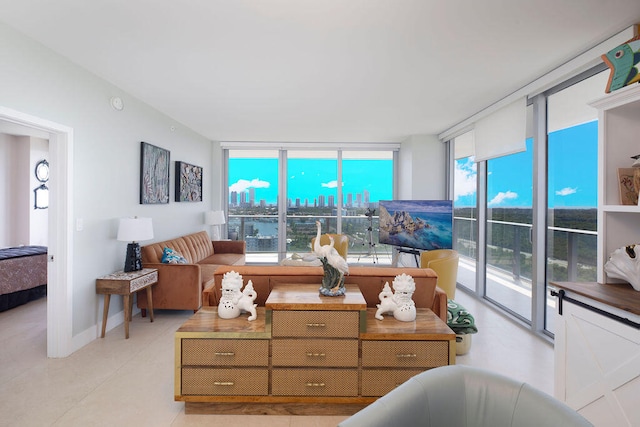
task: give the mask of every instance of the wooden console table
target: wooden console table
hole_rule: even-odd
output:
[[[133,300],[131,296],[133,293],[146,288],[147,297],[149,302],[150,322],[154,320],[151,285],[157,283],[158,277],[157,269],[146,268],[141,270],[129,272],[120,271],[100,277],[96,281],[96,294],[105,294],[104,301],[103,318],[101,338],[104,338],[105,334],[111,294],[123,295],[125,324],[125,338],[129,339],[129,322],[131,321]]]
[[[401,322],[386,314],[384,321],[374,319],[375,309],[367,309],[366,302],[356,285],[347,285],[346,296],[326,298],[318,293],[319,284],[274,286],[263,308],[258,308],[258,319],[249,323],[246,313],[235,319],[220,319],[216,307],[203,307],[178,329],[175,335],[175,401],[185,401],[185,413],[312,415],[351,415],[413,376],[427,369],[455,363],[455,333],[429,309],[419,309],[415,322]]]

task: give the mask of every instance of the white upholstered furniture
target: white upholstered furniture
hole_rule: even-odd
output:
[[[452,365],[432,369],[417,375],[341,423],[338,427],[385,427],[408,426],[439,427],[500,427],[504,426],[523,427],[558,426],[566,427],[581,426],[592,426],[587,420],[563,403],[525,383],[483,369],[459,365]]]

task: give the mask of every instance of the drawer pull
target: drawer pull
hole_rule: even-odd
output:
[[[326,327],[326,324],[324,323],[307,323],[306,326],[309,327],[319,328],[322,327]]]
[[[325,387],[325,383],[306,383],[306,386],[309,387]]]
[[[213,383],[215,384],[213,385],[218,386],[234,386],[234,382],[219,382],[217,381]]]
[[[396,357],[399,358],[416,358],[417,356],[417,354],[397,354]]]
[[[233,352],[214,352],[215,356],[235,356],[235,353]]]
[[[315,353],[307,352],[306,355],[308,357],[317,357],[315,358],[322,357],[326,357],[326,354],[324,353]]]

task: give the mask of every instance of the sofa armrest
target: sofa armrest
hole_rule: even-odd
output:
[[[437,315],[446,323],[447,321],[447,293],[440,288],[436,286],[432,309],[433,312]]]
[[[230,253],[245,254],[246,248],[246,242],[242,240],[225,240],[221,241],[212,241],[214,253]]]
[[[215,287],[215,280],[213,279],[206,283],[204,289],[202,293],[203,294],[202,301],[204,306],[217,306],[219,300],[219,296],[217,291]]]
[[[154,268],[158,270],[158,282],[152,289],[154,306],[160,308],[187,309],[198,310],[202,305],[202,284],[201,269],[199,265],[195,264],[177,264],[155,263],[146,263],[142,266],[146,268]],[[146,292],[138,292],[138,308],[146,308]]]

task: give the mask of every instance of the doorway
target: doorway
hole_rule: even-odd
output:
[[[47,357],[54,358],[65,357],[73,353],[72,338],[72,291],[71,287],[72,265],[72,237],[69,223],[72,217],[72,159],[73,129],[69,127],[4,107],[0,107],[0,123],[18,128],[26,136],[46,137],[49,141],[50,175],[49,186],[50,196],[48,227],[47,309]]]

